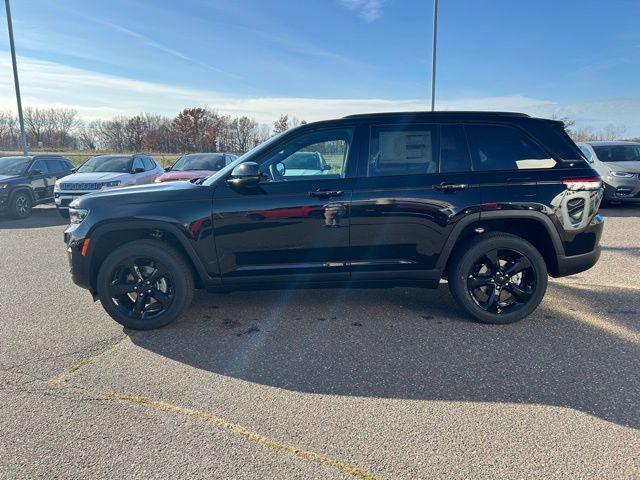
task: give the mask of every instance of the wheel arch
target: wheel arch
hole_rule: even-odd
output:
[[[486,232],[500,232],[509,233],[521,237],[534,245],[544,258],[549,274],[554,277],[559,275],[559,259],[564,256],[564,249],[558,234],[551,220],[542,213],[533,211],[514,212],[510,211],[492,211],[466,217],[456,227],[448,238],[438,263],[438,268],[446,275],[454,252],[466,241],[476,235],[480,235]]]
[[[197,288],[203,287],[209,277],[200,259],[192,246],[176,226],[165,222],[157,221],[133,221],[110,223],[97,226],[86,236],[90,239],[90,256],[89,275],[91,285],[95,292],[97,275],[101,264],[112,251],[125,244],[135,240],[147,239],[162,242],[172,247],[182,255],[192,272]]]

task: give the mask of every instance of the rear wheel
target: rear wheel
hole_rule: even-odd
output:
[[[182,256],[172,248],[160,242],[141,239],[119,247],[105,259],[100,268],[97,280],[97,289],[100,300],[107,313],[119,323],[131,329],[144,330],[159,328],[168,324],[185,312],[192,300],[194,287],[193,277],[189,268]]]
[[[14,194],[11,200],[10,205],[10,212],[12,217],[17,219],[21,219],[29,217],[31,215],[33,204],[31,197],[27,192],[22,191]]]
[[[536,248],[524,239],[510,234],[490,233],[475,238],[459,248],[451,266],[449,278],[449,286],[452,294],[460,306],[473,317],[485,323],[507,324],[521,320],[533,312],[541,301],[545,293],[548,279],[545,261]]]

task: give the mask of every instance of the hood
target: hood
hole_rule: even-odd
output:
[[[211,188],[187,182],[168,182],[116,188],[97,191],[80,197],[75,200],[80,208],[90,208],[104,205],[108,208],[117,204],[152,204],[156,205],[163,202],[173,202],[202,197],[203,198],[210,198],[211,194]]]
[[[640,161],[623,161],[621,162],[603,162],[610,170],[632,172],[636,173],[640,172]]]
[[[15,179],[19,177],[19,175],[0,175],[0,182],[4,183]]]
[[[55,183],[82,183],[103,182],[120,180],[124,182],[126,179],[130,178],[130,173],[112,172],[92,172],[90,173],[76,173],[68,175],[60,179]]]
[[[170,171],[163,174],[158,177],[156,181],[158,182],[162,182],[180,180],[188,180],[201,178],[209,176],[217,172],[213,170],[186,170],[184,171]]]

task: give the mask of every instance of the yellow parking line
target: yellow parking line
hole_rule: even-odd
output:
[[[362,479],[375,480],[376,477],[353,465],[335,460],[329,457],[286,444],[276,442],[256,432],[250,430],[240,425],[230,422],[212,414],[175,405],[160,401],[155,401],[143,396],[133,396],[110,391],[106,391],[101,394],[108,398],[140,404],[154,409],[183,415],[203,421],[251,441],[262,445],[279,452],[286,453],[307,460],[339,469],[343,472]]]
[[[105,345],[100,351],[95,354],[91,356],[86,357],[82,359],[77,363],[69,367],[53,377],[48,380],[49,385],[60,385],[64,384],[72,374],[81,368],[93,362],[97,357],[106,352],[116,347],[121,340],[120,341],[113,343]]]

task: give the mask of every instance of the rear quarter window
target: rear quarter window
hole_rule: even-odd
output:
[[[469,143],[474,169],[480,171],[505,170],[516,170],[540,168],[551,168],[556,165],[555,161],[525,133],[513,127],[500,125],[467,125],[465,128]]]

